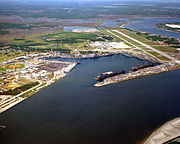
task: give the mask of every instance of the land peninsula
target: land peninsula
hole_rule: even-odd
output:
[[[103,56],[110,56],[114,54],[122,54],[126,56],[135,57],[146,60],[153,63],[157,63],[159,64],[152,67],[148,67],[131,72],[126,72],[126,73],[107,78],[100,82],[93,85],[97,87],[108,85],[119,82],[136,78],[160,73],[176,69],[178,69],[180,64],[179,57],[179,52],[172,46],[176,46],[176,44],[169,44],[153,40],[149,40],[149,34],[146,34],[129,30],[125,28],[107,29],[101,28],[87,28],[82,30],[76,29],[69,31],[63,32],[63,31],[47,34],[40,35],[32,37],[17,38],[12,42],[16,44],[12,45],[11,42],[1,42],[5,46],[0,48],[8,50],[12,50],[14,45],[20,50],[26,52],[27,48],[23,45],[28,41],[33,45],[36,41],[43,42],[47,48],[39,47],[38,49],[34,49],[36,46],[31,47],[27,46],[28,48],[32,48],[34,51],[34,53],[24,56],[9,60],[1,63],[1,68],[0,66],[1,74],[1,110],[2,112],[10,107],[26,98],[40,89],[48,85],[65,76],[77,63],[78,62],[74,62],[54,61],[43,59],[45,57],[53,57],[81,59],[97,58]],[[159,36],[152,36],[157,37],[163,39]],[[49,47],[50,50],[46,49]]]
[[[180,22],[177,22],[173,23],[164,23],[154,25],[161,29],[168,30],[166,31],[171,31],[175,32],[180,33]]]
[[[94,87],[99,87],[149,75],[157,74],[173,70],[180,68],[180,53],[178,47],[180,43],[180,39],[166,37],[143,32],[135,31],[125,28],[126,24],[133,23],[141,21],[145,17],[150,17],[150,12],[152,17],[163,16],[178,16],[178,12],[175,10],[168,11],[166,7],[159,8],[159,2],[153,6],[157,9],[152,10],[146,3],[136,3],[129,5],[125,3],[118,5],[109,6],[109,2],[99,5],[97,1],[93,3],[89,2],[89,8],[86,6],[77,5],[74,12],[74,4],[69,4],[64,7],[58,8],[55,6],[52,10],[52,6],[47,4],[39,11],[40,4],[37,6],[31,6],[26,10],[21,10],[21,5],[18,3],[15,4],[20,10],[16,12],[16,15],[12,15],[15,6],[9,8],[12,9],[8,11],[8,8],[1,5],[0,14],[2,15],[0,18],[0,75],[0,113],[2,113],[35,93],[67,75],[78,63],[74,61],[58,61],[50,58],[56,57],[74,59],[92,59],[104,56],[111,56],[115,54],[122,54],[128,57],[134,57],[148,61],[148,63],[157,63],[152,67],[147,67],[139,69],[135,71],[130,71],[115,76],[109,77],[100,82],[95,82]],[[179,32],[179,27],[177,27],[177,23],[161,24],[156,26],[164,29]],[[179,133],[175,133],[169,140],[179,136]],[[126,18],[130,18],[130,22],[125,21]],[[139,9],[134,8],[137,4]],[[169,6],[169,4],[164,4],[165,6]],[[114,26],[108,26],[109,23]],[[107,72],[111,71],[107,69]]]

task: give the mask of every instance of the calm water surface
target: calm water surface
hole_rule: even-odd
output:
[[[150,18],[152,17],[146,18],[138,17],[138,16],[134,18],[129,18],[119,19],[123,22],[133,22],[134,20],[134,23],[127,24],[125,27],[131,29],[135,31],[140,31],[154,34],[161,35],[165,36],[172,37],[180,39],[180,33],[178,33],[170,31],[163,30],[159,28],[156,27],[155,24],[165,23],[169,23],[180,22],[180,19],[164,18],[158,17]],[[116,28],[119,27],[117,20],[109,20],[107,21],[102,23],[101,25],[104,26]]]
[[[101,20],[89,20],[71,19],[48,19],[38,18],[40,19],[34,18],[26,18],[8,17],[0,17],[1,18],[14,19],[18,19],[24,21],[28,20],[33,21],[42,21],[40,20],[45,21],[43,20],[49,21],[60,22],[60,23],[64,22],[68,22],[68,24],[79,23],[99,23],[97,22],[103,23],[99,25],[108,27],[117,28],[120,26],[117,24],[124,22],[127,22],[138,21],[140,22],[131,23],[126,25],[125,27],[136,31],[141,31],[150,33],[155,34],[171,37],[177,38],[180,39],[180,33],[173,32],[169,31],[163,30],[153,25],[161,23],[167,23],[180,22],[180,19],[171,18],[167,19],[163,17],[152,17],[146,18],[138,17],[138,16],[134,18],[127,18],[119,19],[119,20],[123,21],[121,22],[117,22],[117,20],[109,20],[105,21]],[[78,27],[81,29],[82,29],[82,27]],[[73,26],[72,29],[73,31]]]
[[[180,84],[180,72],[179,70],[132,80],[99,88],[92,87],[95,82],[94,77],[98,74],[108,70],[119,70],[123,69],[127,70],[134,65],[143,63],[144,61],[133,58],[129,58],[122,56],[114,56],[110,57],[106,57],[93,60],[84,60],[66,77],[48,87],[7,111],[0,115],[0,124],[7,125],[7,129],[0,129],[0,144],[135,144],[144,138],[154,129],[165,122],[176,117],[180,116],[180,104],[179,106],[180,96],[179,92]]]
[[[164,30],[161,29],[156,27],[155,24],[164,23],[169,23],[180,22],[180,19],[168,19],[152,18],[146,18],[142,20],[139,21],[141,22],[131,23],[126,25],[125,27],[136,31],[141,31],[150,33],[155,34],[171,37],[172,37],[180,39],[180,33],[173,32]]]

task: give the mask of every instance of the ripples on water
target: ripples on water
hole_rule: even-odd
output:
[[[0,123],[8,126],[6,127],[8,128],[0,130],[0,143],[5,144],[85,144],[134,144],[145,137],[150,132],[155,128],[167,121],[180,115],[180,107],[179,103],[180,99],[179,95],[180,79],[180,72],[179,70],[132,80],[99,88],[92,87],[95,82],[94,77],[98,74],[108,70],[114,70],[123,69],[128,70],[132,65],[144,63],[144,61],[133,58],[129,58],[122,56],[114,56],[110,57],[106,57],[93,60],[84,60],[66,77],[60,80],[24,101],[13,108],[0,115]]]

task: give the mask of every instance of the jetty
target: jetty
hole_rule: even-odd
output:
[[[117,83],[124,81],[125,81],[137,78],[146,76],[151,75],[157,74],[169,71],[173,69],[174,67],[174,65],[169,63],[166,63],[152,67],[149,67],[137,70],[138,71],[130,71],[129,73],[123,74],[122,74],[115,76],[107,78],[102,81],[95,84],[93,85],[96,87],[106,86],[107,85]]]

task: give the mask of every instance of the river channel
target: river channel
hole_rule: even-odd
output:
[[[160,18],[145,18],[141,20],[138,21],[140,22],[136,22],[132,23],[126,25],[125,27],[136,31],[140,31],[149,33],[154,34],[165,36],[172,37],[180,39],[180,33],[173,32],[171,31],[163,30],[159,28],[156,27],[155,24],[165,23],[169,23],[180,22],[180,19],[174,19],[168,18],[170,19]]]
[[[30,97],[26,100],[5,112],[0,115],[0,124],[8,127],[5,129],[0,129],[0,144],[118,144],[135,144],[143,139],[156,128],[169,120],[180,116],[180,107],[179,103],[180,99],[179,91],[180,85],[180,71],[178,70],[161,74],[140,78],[98,88],[92,86],[95,82],[94,77],[99,74],[108,70],[129,70],[131,66],[144,63],[145,61],[134,58],[130,58],[120,55],[114,56],[88,60],[81,60],[81,64],[76,66],[66,77],[58,81]]]

